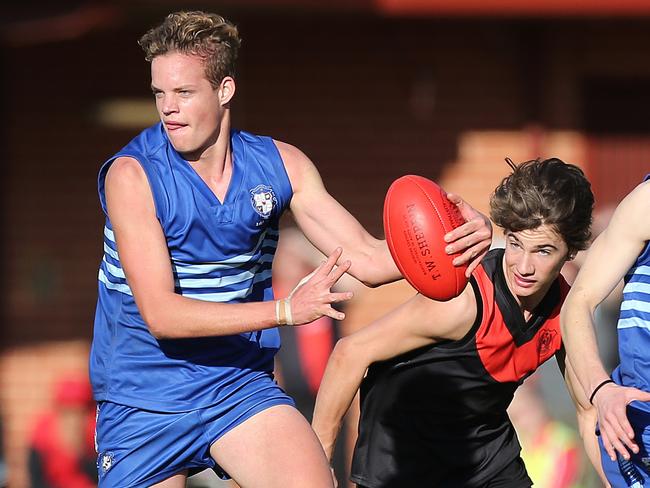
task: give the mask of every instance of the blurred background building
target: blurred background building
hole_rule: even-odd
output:
[[[55,2],[13,2],[0,12],[1,115],[0,250],[2,277],[0,340],[0,409],[4,456],[11,487],[27,487],[28,442],[35,414],[48,406],[54,381],[71,371],[85,372],[95,304],[97,267],[101,256],[102,216],[96,193],[96,174],[101,163],[156,118],[149,86],[149,67],[135,41],[172,10],[201,8],[222,13],[238,25],[244,40],[239,64],[238,91],[234,104],[235,126],[298,145],[316,162],[331,193],[376,234],[381,235],[381,212],[385,191],[394,178],[411,172],[435,179],[445,188],[462,194],[473,206],[486,211],[488,194],[507,171],[505,156],[517,161],[552,155],[583,166],[594,185],[599,209],[615,203],[650,171],[650,2],[643,0],[238,0],[211,1],[159,0],[63,0]]]

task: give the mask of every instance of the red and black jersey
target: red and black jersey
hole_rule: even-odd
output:
[[[518,385],[561,348],[559,311],[569,287],[561,277],[554,283],[529,320],[525,321],[519,305],[507,286],[502,265],[504,250],[498,249],[489,252],[473,275],[470,282],[476,297],[477,317],[471,329],[463,339],[438,343],[371,365],[361,387],[361,413],[358,439],[353,458],[352,481],[369,488],[410,487],[483,487],[519,456],[520,445],[506,411]],[[531,483],[523,470],[522,486]]]

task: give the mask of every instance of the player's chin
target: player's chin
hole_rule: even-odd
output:
[[[170,141],[175,150],[181,153],[191,152],[190,144],[186,143],[183,138],[176,136],[170,135],[169,138]]]
[[[522,297],[530,297],[538,293],[540,289],[540,287],[536,284],[532,286],[516,286],[515,293],[517,296]]]
[[[200,149],[195,145],[189,144],[179,140],[176,141],[170,138],[171,143],[175,150],[179,153],[186,159],[190,160],[194,160],[196,155],[200,153]]]

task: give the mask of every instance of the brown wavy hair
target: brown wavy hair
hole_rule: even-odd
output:
[[[198,11],[181,11],[169,14],[161,24],[151,29],[141,37],[138,43],[145,52],[145,59],[150,62],[157,56],[177,51],[186,54],[199,56],[203,60],[207,77],[213,87],[217,88],[225,76],[235,76],[235,65],[241,43],[237,27],[220,15]]]
[[[513,170],[511,174],[503,179],[492,195],[490,202],[490,216],[494,223],[506,231],[514,232],[533,229],[545,224],[553,228],[563,238],[569,249],[570,254],[587,248],[591,239],[592,212],[594,204],[594,197],[589,182],[580,168],[556,158],[532,160],[516,165],[507,157],[506,161]]]

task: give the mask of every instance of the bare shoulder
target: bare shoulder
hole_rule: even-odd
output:
[[[633,204],[635,208],[635,213],[636,221],[633,225],[639,225],[640,237],[644,240],[650,240],[650,219],[648,219],[648,215],[650,215],[650,180],[647,180],[636,187],[629,196],[633,198]]]
[[[308,164],[312,164],[310,159],[300,149],[293,145],[281,141],[275,140],[274,141],[285,164],[286,165],[292,167],[304,165]]]
[[[274,139],[274,142],[284,160],[285,157],[290,159],[301,158],[308,158],[300,149],[293,145],[285,142]]]
[[[650,180],[643,182],[633,189],[623,200],[620,205],[622,207],[632,207],[627,210],[642,211],[650,208]]]
[[[307,155],[295,146],[278,140],[274,140],[283,161],[291,182],[294,187],[294,190],[299,188],[305,178],[317,177],[318,173],[314,164]]]
[[[609,227],[619,233],[626,235],[632,236],[646,240],[650,239],[650,220],[647,216],[650,212],[650,179],[640,184],[623,199],[616,209],[613,216]]]
[[[646,209],[650,208],[650,179],[640,184],[635,188],[631,194],[638,200],[639,205],[641,205]]]
[[[107,172],[105,185],[107,204],[112,219],[116,216],[116,211],[120,208],[126,209],[127,214],[134,215],[134,210],[139,208],[146,209],[149,213],[153,207],[153,198],[149,182],[144,170],[141,165],[136,159],[129,157],[120,157],[115,160]]]
[[[415,299],[421,308],[420,312],[423,317],[427,317],[430,319],[425,322],[430,330],[426,333],[437,340],[458,340],[464,337],[471,328],[475,321],[477,313],[476,297],[472,286],[469,283],[460,295],[450,300],[444,302],[432,300],[421,295],[417,295]],[[435,320],[431,320],[430,317],[435,317]]]
[[[129,157],[118,157],[111,165],[106,176],[106,184],[112,186],[116,184],[120,185],[131,185],[146,182],[146,176],[144,170],[141,165],[136,159]]]

